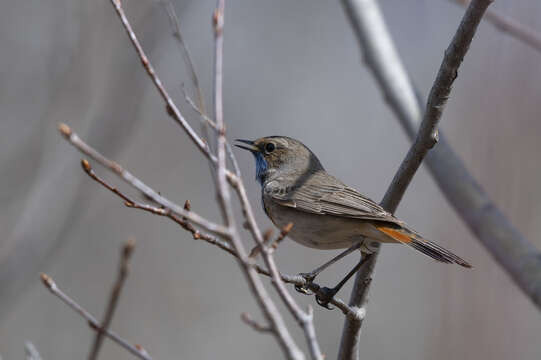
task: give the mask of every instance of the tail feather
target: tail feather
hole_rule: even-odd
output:
[[[468,262],[432,241],[427,240],[421,237],[417,234],[403,228],[393,228],[385,226],[377,226],[377,229],[398,242],[405,244],[440,262],[449,263],[454,263],[467,268],[473,267]]]

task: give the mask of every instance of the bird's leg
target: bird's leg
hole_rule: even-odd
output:
[[[330,260],[308,273],[300,273],[299,275],[305,279],[307,283],[311,283],[320,273],[328,267],[335,263],[352,252],[360,248],[362,242],[357,242],[347,249]],[[305,294],[309,294],[308,289],[304,286],[295,285],[295,289],[299,292]]]
[[[318,304],[328,309],[332,308],[328,305],[330,301],[334,296],[343,286],[362,266],[370,257],[368,254],[363,253],[359,262],[336,286],[332,288],[324,287],[320,288],[316,295],[316,300]]]

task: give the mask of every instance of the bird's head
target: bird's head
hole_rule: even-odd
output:
[[[281,136],[270,136],[260,138],[253,141],[237,139],[240,144],[234,144],[238,147],[249,151],[254,155],[256,162],[256,179],[262,184],[268,179],[277,175],[287,175],[299,176],[308,172],[313,172],[324,169],[317,158],[311,150],[298,140],[289,137]]]

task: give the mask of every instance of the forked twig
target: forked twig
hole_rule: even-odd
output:
[[[92,315],[74,300],[64,293],[57,285],[49,275],[42,273],[40,276],[43,284],[52,294],[56,296],[88,322],[89,325],[92,330],[97,331],[100,329],[100,325],[94,316]],[[151,356],[139,345],[132,345],[112,331],[107,329],[103,330],[104,335],[137,357],[144,360],[152,360]]]
[[[96,336],[88,358],[91,360],[96,360],[103,340],[104,333],[109,327],[111,322],[125,281],[128,275],[129,269],[129,262],[135,246],[135,240],[132,238],[123,245],[121,252],[120,264],[117,279],[112,289],[111,293],[104,317],[100,326],[96,330]]]

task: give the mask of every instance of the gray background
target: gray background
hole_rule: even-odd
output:
[[[207,165],[182,132],[166,115],[163,105],[141,67],[108,1],[31,0],[0,2],[0,229],[0,353],[4,359],[21,359],[25,340],[31,340],[46,359],[72,359],[85,357],[94,336],[83,321],[44,289],[37,278],[40,271],[48,272],[62,288],[100,318],[116,271],[119,245],[132,234],[138,240],[132,270],[112,325],[115,330],[131,341],[143,344],[156,359],[281,358],[280,350],[272,338],[253,332],[238,320],[244,310],[261,317],[235,262],[226,254],[202,242],[193,241],[187,233],[164,219],[124,208],[121,202],[87,178],[79,168],[80,155],[56,134],[56,122],[67,122],[100,151],[121,162],[153,187],[180,203],[188,198],[199,213],[218,218]],[[225,77],[225,113],[230,139],[282,134],[297,137],[312,148],[329,171],[376,200],[381,198],[409,145],[361,59],[359,49],[338,1],[291,1],[228,1],[226,10]],[[449,207],[424,168],[420,168],[397,213],[418,230],[475,264],[473,271],[441,265],[402,246],[385,246],[378,264],[361,343],[362,359],[540,359],[541,315],[473,237]],[[525,236],[540,247],[539,225],[541,217],[540,121],[541,55],[483,23],[461,70],[441,125],[472,173]],[[426,94],[464,9],[447,1],[381,0],[381,6],[403,59],[417,85]],[[180,82],[189,82],[162,8],[150,0],[124,0],[126,9],[144,46],[170,90],[195,126],[198,118],[181,100]],[[206,1],[177,1],[175,5],[207,95],[211,92],[212,44],[210,18],[215,2]],[[276,254],[282,271],[292,273],[309,270],[335,253],[307,249],[286,240]],[[315,308],[315,324],[323,350],[331,359],[336,355],[343,319],[339,312]],[[541,4],[538,0],[500,1],[492,7],[541,32]],[[260,200],[251,156],[238,153],[253,204]],[[322,283],[333,284],[356,260],[353,255],[321,277]],[[102,358],[127,359],[131,356],[106,340]],[[259,223],[265,228],[272,226],[256,205]],[[295,324],[286,316],[300,345],[304,341]],[[301,304],[315,304],[312,298],[295,294]],[[349,298],[349,286],[339,296]]]

